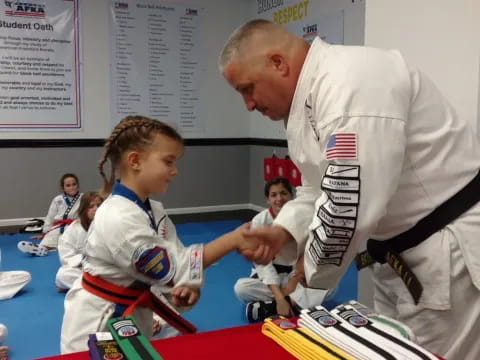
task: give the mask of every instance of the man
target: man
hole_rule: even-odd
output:
[[[374,300],[377,312],[402,320],[414,330],[420,344],[450,360],[480,359],[480,344],[477,340],[480,329],[480,206],[478,202],[480,195],[480,148],[475,134],[465,121],[457,118],[455,112],[431,82],[424,75],[408,66],[398,52],[362,47],[330,45],[317,38],[311,45],[287,32],[281,27],[265,20],[254,20],[242,26],[231,35],[220,56],[220,70],[230,85],[240,93],[249,111],[257,110],[274,120],[284,120],[290,155],[302,173],[303,185],[297,192],[298,197],[284,206],[271,227],[257,228],[246,234],[258,248],[243,254],[258,262],[268,262],[287,242],[296,241],[299,256],[303,253],[306,278],[309,287],[332,288],[369,238],[368,247],[370,255],[379,262],[373,266],[375,286]]]

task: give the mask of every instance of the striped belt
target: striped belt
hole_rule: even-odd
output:
[[[163,319],[170,325],[174,327],[183,334],[190,334],[196,332],[196,327],[173,310],[157,297],[148,289],[144,290],[132,289],[114,284],[101,278],[101,277],[92,275],[83,271],[82,282],[82,287],[89,292],[105,300],[118,304],[128,306],[122,316],[130,315],[137,306],[141,306],[149,308]]]

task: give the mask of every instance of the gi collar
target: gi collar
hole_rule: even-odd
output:
[[[150,220],[150,224],[153,229],[157,232],[157,228],[151,207],[150,202],[148,197],[144,202],[139,198],[137,194],[127,187],[119,182],[120,181],[116,181],[112,190],[112,195],[118,195],[126,198],[138,205],[148,216]]]

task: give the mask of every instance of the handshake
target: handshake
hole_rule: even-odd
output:
[[[291,234],[282,227],[277,225],[257,227],[251,230],[249,222],[240,226],[233,231],[236,244],[237,251],[247,259],[256,263],[265,265],[272,261],[274,257],[278,254],[281,248],[291,241],[295,241]],[[303,255],[298,258],[295,266],[294,277],[305,287],[307,287],[304,270],[304,259]]]

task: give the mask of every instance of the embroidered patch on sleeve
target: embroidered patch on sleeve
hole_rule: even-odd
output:
[[[326,160],[341,159],[357,159],[357,133],[336,133],[331,135],[328,139],[325,152],[326,152]]]
[[[190,253],[189,266],[190,264],[190,279],[195,280],[197,280],[201,278],[202,267],[203,253],[203,247],[201,246],[195,246],[191,248]]]
[[[166,249],[158,247],[154,247],[143,251],[138,258],[135,263],[136,270],[141,273],[151,278],[158,279],[163,279],[169,274],[171,265],[169,259]],[[167,282],[171,279],[165,279]]]
[[[313,230],[313,239],[308,250],[311,257],[317,265],[332,265],[341,266],[343,257],[348,248],[355,232],[357,220],[360,194],[360,165],[355,165],[329,164],[325,172],[322,182],[321,188],[327,196],[326,200],[318,206],[316,215],[320,225]]]

